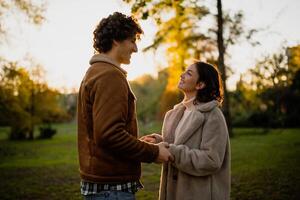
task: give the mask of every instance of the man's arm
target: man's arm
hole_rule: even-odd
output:
[[[118,155],[134,160],[144,162],[151,162],[155,161],[160,157],[160,159],[166,159],[166,151],[161,147],[138,140],[125,129],[128,118],[128,93],[129,91],[126,79],[118,72],[110,71],[98,80],[93,89],[92,94],[94,98],[93,111],[93,119],[94,137],[96,145],[102,146]]]

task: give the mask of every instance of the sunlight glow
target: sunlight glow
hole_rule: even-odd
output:
[[[93,53],[92,42],[92,32],[100,19],[116,11],[122,12],[126,14],[130,14],[130,7],[121,0],[111,0],[106,2],[95,0],[86,1],[82,0],[78,0],[71,3],[68,1],[52,0],[48,2],[46,14],[46,22],[40,27],[36,28],[31,25],[25,24],[20,20],[13,18],[8,20],[11,38],[8,43],[1,45],[0,52],[5,58],[12,60],[22,60],[28,55],[33,57],[37,63],[41,64],[45,68],[47,75],[47,81],[50,86],[58,88],[78,88],[81,80],[85,72],[89,65],[88,62]],[[252,47],[248,44],[242,43],[228,49],[228,53],[232,56],[227,61],[227,65],[232,67],[234,73],[228,80],[228,84],[231,89],[235,88],[235,84],[239,79],[240,74],[245,72],[250,67],[254,66],[255,62],[263,55],[276,52],[284,40],[288,40],[287,45],[294,45],[300,42],[300,28],[291,22],[291,18],[296,19],[300,17],[298,10],[300,6],[300,1],[264,1],[258,0],[246,1],[241,4],[234,0],[224,0],[224,9],[236,10],[240,9],[245,12],[245,25],[254,28],[264,28],[269,26],[269,30],[261,33],[257,39],[261,42],[262,46]],[[164,49],[160,50],[155,54],[151,52],[147,53],[142,52],[142,49],[151,44],[154,35],[156,31],[155,25],[151,20],[140,21],[142,27],[145,33],[138,44],[139,52],[133,55],[130,65],[124,67],[128,72],[128,79],[132,80],[146,73],[156,76],[159,69],[166,66],[165,53]],[[208,2],[209,5],[214,6],[213,2]]]

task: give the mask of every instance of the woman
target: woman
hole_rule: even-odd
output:
[[[219,108],[223,99],[222,82],[218,70],[208,63],[200,62],[196,62],[188,67],[184,73],[180,76],[180,80],[178,87],[184,94],[184,100],[180,103],[174,106],[174,108],[166,113],[162,130],[162,136],[155,134],[141,138],[147,141],[156,143],[163,141],[169,143],[169,149],[174,157],[174,162],[163,163],[161,178],[159,200],[228,200],[230,197],[230,147],[227,126],[222,112]]]

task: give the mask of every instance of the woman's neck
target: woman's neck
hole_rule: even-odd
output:
[[[186,110],[192,110],[194,103],[195,97],[196,99],[196,95],[188,95],[190,96],[185,95],[185,97],[182,103],[183,103],[183,104],[186,108]]]
[[[185,93],[184,96],[184,101],[183,99],[184,102],[188,101],[192,99],[195,99],[196,95],[196,93]]]

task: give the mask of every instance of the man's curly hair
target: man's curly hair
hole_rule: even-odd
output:
[[[105,53],[112,49],[113,40],[119,41],[123,41],[129,38],[136,38],[136,36],[139,40],[139,35],[143,33],[143,31],[135,18],[131,16],[127,16],[121,13],[117,12],[116,12],[107,17],[102,19],[96,28],[93,33],[94,35],[94,40],[93,38],[94,43],[93,46],[95,50],[99,53]]]

